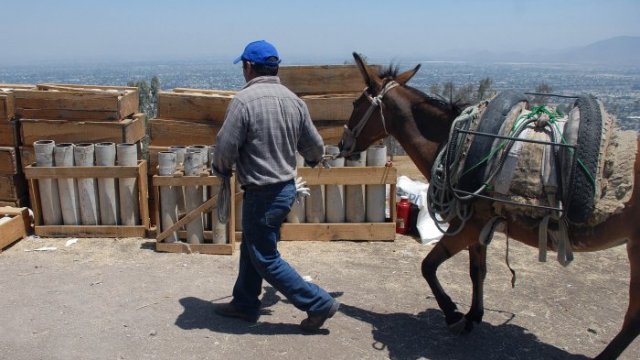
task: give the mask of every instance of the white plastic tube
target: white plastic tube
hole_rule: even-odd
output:
[[[58,183],[59,195],[63,221],[64,225],[76,225],[80,224],[80,217],[78,193],[76,185],[76,180],[73,178],[59,178]],[[74,145],[70,143],[55,144],[54,155],[56,167],[74,167]]]
[[[57,181],[52,179],[39,179],[38,184],[40,199],[40,204],[42,215],[44,225],[62,225],[62,215]],[[37,167],[50,167],[54,166],[54,158],[53,154],[55,145],[55,141],[51,140],[40,140],[34,142],[35,158]]]
[[[337,185],[331,184],[326,186],[325,190],[326,196],[326,223],[345,223],[345,202],[344,185]],[[345,159],[342,157],[329,160],[329,165],[333,168],[340,168],[345,166]],[[334,156],[339,154],[340,150],[338,146],[328,145],[325,148],[325,154]]]
[[[100,225],[116,225],[120,219],[118,193],[117,179],[113,178],[98,178],[98,192],[100,211]],[[115,143],[109,142],[95,144],[95,150],[96,166],[115,166],[116,162],[116,147]]]
[[[202,170],[202,157],[201,150],[191,149],[187,151],[185,157],[184,170],[186,176],[196,176],[200,174]],[[187,242],[191,244],[199,244],[203,242],[203,232],[204,232],[202,216],[198,216],[186,225],[187,237]],[[188,212],[193,210],[202,204],[202,186],[186,186],[185,189],[186,207]]]
[[[345,185],[345,204],[346,202],[345,217],[347,223],[361,223],[365,222],[365,192],[364,185]],[[364,167],[366,163],[365,153],[363,151],[350,159],[346,159],[346,167]]]
[[[386,196],[386,186],[381,184],[382,185],[366,185],[366,222],[385,222]],[[373,145],[367,149],[367,166],[375,166],[377,167],[386,165],[386,146],[382,145]]]
[[[169,150],[176,153],[176,157],[177,167],[178,170],[184,170],[184,160],[186,152],[186,146],[179,145],[175,145],[171,146]],[[184,192],[184,188],[179,186],[173,187],[173,188],[176,193],[176,200],[178,208],[178,214],[183,215],[186,211],[185,199]]]
[[[84,225],[99,225],[98,187],[96,178],[78,178],[77,182],[79,202],[81,223]],[[76,166],[87,167],[94,167],[94,144],[88,143],[81,143],[74,146],[74,158]]]
[[[119,192],[120,208],[121,224],[130,226],[139,224],[140,215],[139,206],[139,194],[137,180],[136,178],[121,178],[119,181]],[[137,166],[137,145],[133,143],[124,143],[116,145],[118,166]]]
[[[227,229],[227,224],[221,223],[218,219],[217,207],[212,209],[212,211],[208,217],[210,220],[212,232],[212,242],[215,244],[224,244],[228,242]],[[209,147],[209,154],[208,167],[211,168],[211,162],[213,159],[215,151],[215,145]],[[209,189],[209,195],[210,197],[214,196],[218,194],[221,186],[211,186]],[[233,197],[230,201],[234,201]]]
[[[169,228],[178,221],[178,216],[176,198],[176,193],[173,188],[169,186],[160,187],[160,201],[161,229],[163,231]],[[171,176],[176,170],[177,165],[176,158],[176,153],[171,151],[163,151],[158,153],[159,175],[164,176]],[[178,241],[178,237],[177,232],[172,232],[164,241],[169,243]]]

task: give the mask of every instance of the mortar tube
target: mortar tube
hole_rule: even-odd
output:
[[[291,210],[287,216],[287,222],[292,223],[304,223],[306,219],[305,210],[306,198],[302,197],[300,199],[296,199],[292,206]],[[296,167],[300,168],[304,166],[304,157],[297,152],[295,153],[296,159]],[[298,176],[296,169],[296,177]]]
[[[57,181],[53,179],[43,179],[37,179],[40,197],[40,206],[44,225],[62,225],[62,215]],[[54,165],[53,156],[55,141],[51,140],[40,140],[33,143],[35,153],[36,167],[51,167]]]
[[[330,185],[326,185],[325,189],[326,199],[326,223],[345,223],[345,202],[344,185],[338,185],[332,184]],[[329,161],[329,165],[333,168],[340,168],[345,166],[345,160],[342,156]],[[325,154],[329,155],[336,156],[341,152],[338,146],[328,145],[325,148]]]
[[[365,222],[365,192],[364,185],[345,185],[345,220],[349,223],[361,223]],[[345,164],[346,167],[364,167],[366,163],[365,158],[362,152],[351,157],[351,159],[346,159]]]
[[[188,152],[191,149],[199,150],[201,153],[202,166],[201,171],[205,171],[209,163],[209,147],[206,145],[192,145],[186,148]],[[205,230],[211,230],[210,223],[210,218],[209,213],[203,213],[203,226]],[[205,202],[208,198],[208,191],[209,191],[208,187],[202,186],[202,201]]]
[[[159,207],[161,232],[169,228],[178,221],[178,216],[176,198],[176,193],[172,187],[168,186],[160,187],[160,200]],[[162,151],[158,153],[159,175],[162,176],[170,176],[176,171],[177,163],[176,159],[177,157],[175,152],[169,151]],[[172,232],[163,242],[172,243],[178,241],[178,236],[177,232]]]
[[[76,181],[74,178],[59,178],[58,183],[59,195],[63,221],[64,225],[80,225],[80,219],[79,202]],[[60,144],[56,144],[54,150],[54,156],[56,167],[74,167],[74,145],[71,143],[62,143]]]
[[[228,223],[226,224],[221,223],[218,218],[218,207],[212,209],[213,210],[210,215],[210,220],[212,232],[212,242],[215,244],[225,244],[228,242],[227,235]],[[212,163],[214,157],[215,149],[215,145],[213,145],[208,148],[209,153],[208,162],[208,166],[211,170],[213,168]],[[219,193],[221,186],[209,186],[209,191],[210,197],[217,195]],[[233,195],[229,201],[234,201]]]
[[[308,186],[310,194],[306,199],[305,206],[305,214],[307,223],[323,223],[326,221],[325,200],[325,185],[310,185]]]
[[[98,192],[97,179],[95,178],[78,178],[77,182],[81,223],[84,225],[99,225],[99,214]],[[87,143],[76,144],[74,148],[74,158],[76,166],[87,167],[94,167],[94,144]]]
[[[176,154],[177,170],[184,170],[184,159],[186,152],[187,147],[182,145],[174,145],[170,146],[169,150],[175,152]],[[186,211],[184,191],[183,187],[177,186],[173,188],[176,193],[176,199],[178,207],[178,214],[183,215]]]
[[[384,222],[386,216],[385,212],[386,206],[386,185],[374,185],[366,185],[366,222]],[[367,166],[375,166],[377,167],[386,165],[386,146],[382,145],[373,145],[367,149]]]
[[[186,176],[196,176],[200,175],[202,168],[202,155],[200,150],[194,149],[189,149],[185,156],[184,170]],[[192,221],[186,225],[187,237],[187,242],[191,244],[199,244],[203,242],[204,230],[202,216],[198,216]],[[185,193],[187,212],[192,211],[202,204],[202,187],[198,186],[185,186]]]
[[[120,219],[122,225],[132,226],[140,224],[139,195],[138,185],[136,178],[120,178],[119,182]],[[124,143],[116,145],[117,166],[137,166],[137,145],[133,143]]]
[[[117,179],[113,178],[98,178],[98,189],[100,221],[100,225],[117,225],[120,218],[119,209],[118,190]],[[95,150],[96,166],[106,166],[111,167],[115,166],[116,158],[116,146],[114,142],[95,143]]]

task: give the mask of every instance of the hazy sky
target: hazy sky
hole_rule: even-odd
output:
[[[277,46],[285,63],[301,59],[350,59],[351,52],[358,51],[372,58],[402,59],[420,57],[428,58],[457,49],[481,49],[504,52],[546,48],[555,49],[584,45],[618,35],[640,36],[640,0],[481,0],[432,1],[424,0],[351,1],[343,0],[295,1],[215,0],[17,0],[1,2],[0,64],[42,63],[53,62],[180,60],[232,59],[241,52],[247,42],[258,39],[267,39]]]

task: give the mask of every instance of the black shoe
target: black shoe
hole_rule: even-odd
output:
[[[323,315],[319,315],[309,316],[300,323],[300,327],[301,327],[303,331],[310,332],[314,332],[320,329],[327,319],[331,318],[337,311],[340,305],[340,303],[336,300],[334,300],[330,308],[327,313]]]
[[[241,320],[252,323],[256,323],[260,315],[251,315],[243,312],[239,310],[231,303],[224,303],[222,304],[214,304],[214,313],[221,316],[225,317],[241,319]]]

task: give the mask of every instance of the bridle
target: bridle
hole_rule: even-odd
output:
[[[372,98],[367,92],[367,89],[364,90],[362,95],[367,97],[370,102],[370,105],[366,112],[353,129],[349,129],[347,125],[344,125],[344,143],[351,144],[350,149],[346,150],[344,148],[342,152],[351,153],[355,147],[357,139],[367,123],[376,108],[380,109],[381,120],[385,135],[388,135],[387,129],[382,107],[382,99],[389,91],[400,84],[392,80],[386,83],[378,95]]]

